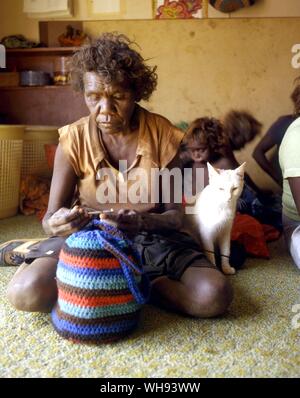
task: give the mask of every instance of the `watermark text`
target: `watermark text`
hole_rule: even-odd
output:
[[[4,45],[0,44],[0,68],[6,68],[6,50]]]
[[[292,58],[291,63],[292,67],[296,69],[300,68],[300,44],[294,44],[292,47],[291,51],[294,55],[295,54]]]

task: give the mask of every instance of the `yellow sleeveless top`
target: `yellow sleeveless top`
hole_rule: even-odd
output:
[[[111,208],[116,211],[123,208],[141,211],[152,211],[159,208],[156,195],[153,196],[153,186],[158,184],[156,172],[166,168],[175,156],[179,148],[184,133],[171,124],[167,119],[160,115],[148,111],[136,104],[138,113],[139,127],[135,161],[130,165],[121,162],[118,171],[109,163],[105,149],[99,137],[96,123],[91,116],[84,117],[76,122],[59,129],[59,141],[63,151],[78,177],[77,192],[79,204],[99,210]]]

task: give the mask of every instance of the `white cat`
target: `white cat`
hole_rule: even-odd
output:
[[[235,274],[235,269],[229,265],[229,262],[232,224],[235,216],[237,200],[242,192],[244,183],[244,176],[245,162],[235,170],[226,170],[216,169],[207,162],[209,178],[209,184],[200,192],[196,198],[195,211],[195,219],[198,231],[206,256],[211,263],[215,265],[215,257],[214,252],[216,247],[218,247],[221,255],[221,263],[222,271],[226,274]]]

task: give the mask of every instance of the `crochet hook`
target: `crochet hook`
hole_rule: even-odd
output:
[[[104,210],[96,211],[97,210],[93,211],[88,211],[88,214],[91,215],[96,215],[106,213],[106,214],[109,213],[113,213],[114,210],[112,209],[108,210]]]

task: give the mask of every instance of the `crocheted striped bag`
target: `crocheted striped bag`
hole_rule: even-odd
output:
[[[121,231],[105,222],[98,220],[93,220],[86,228],[71,235],[67,238],[61,250],[57,269],[58,301],[51,314],[52,322],[55,329],[61,336],[74,342],[81,343],[95,344],[112,342],[121,338],[128,334],[138,326],[140,308],[146,302],[149,295],[149,283],[144,280],[138,254],[135,250],[133,245]]]

